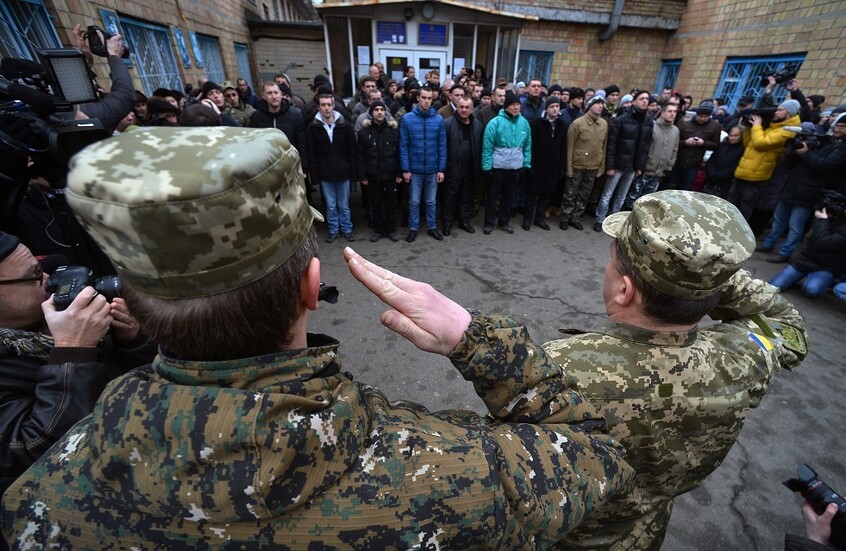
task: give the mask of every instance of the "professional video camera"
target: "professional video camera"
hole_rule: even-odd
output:
[[[786,71],[782,70],[777,72],[770,73],[762,77],[760,84],[761,87],[765,87],[769,85],[769,77],[771,76],[775,78],[776,84],[784,84],[789,82],[795,78],[797,74],[797,71]]]
[[[831,535],[829,539],[829,543],[840,549],[846,550],[846,500],[826,484],[818,479],[817,473],[805,463],[797,467],[797,477],[784,481],[783,485],[792,491],[800,493],[813,508],[818,515],[822,514],[830,503],[834,503],[839,507],[831,523]]]
[[[825,136],[825,133],[818,133],[812,122],[802,123],[802,126],[786,126],[782,128],[787,131],[796,133],[790,143],[790,151],[802,148],[803,144],[808,146],[809,151],[818,148],[821,144]]]
[[[821,210],[825,208],[828,218],[832,220],[842,220],[846,219],[846,195],[830,189],[821,191],[821,197],[814,206],[814,210]]]
[[[84,37],[88,42],[91,53],[101,57],[108,57],[109,54],[105,43],[115,35],[95,25],[87,27]],[[120,57],[125,59],[129,57],[130,51],[128,47],[122,43],[122,48]]]
[[[66,169],[69,159],[85,146],[109,136],[97,119],[73,120],[74,105],[97,101],[98,97],[83,54],[75,48],[38,50],[39,63],[24,59],[4,58],[0,63],[0,153],[5,157],[0,169],[0,183],[24,185],[29,179],[28,165],[30,161],[44,170],[53,170],[60,174]]]
[[[83,266],[60,266],[49,277],[45,285],[47,292],[54,293],[53,302],[57,310],[65,310],[85,287],[92,286],[98,293],[103,295],[110,302],[115,298],[120,296],[122,285],[118,276],[112,275],[94,279],[92,270]]]
[[[760,107],[756,108],[750,108],[741,110],[740,113],[741,120],[747,125],[751,124],[751,116],[756,115],[760,116],[762,119],[762,125],[765,127],[769,126],[777,109],[776,107]]]

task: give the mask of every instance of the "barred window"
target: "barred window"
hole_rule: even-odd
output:
[[[145,94],[150,95],[156,88],[164,88],[181,91],[182,83],[173,51],[167,27],[151,24],[124,16],[120,16],[120,22],[124,31],[124,36],[128,43],[132,53],[132,57],[138,76],[142,83]]]
[[[251,89],[256,90],[252,83],[248,45],[240,43],[235,43],[234,47],[239,73],[236,78],[242,78],[246,80]]]
[[[208,79],[218,84],[226,79],[225,71],[222,59],[219,41],[217,37],[210,36],[197,33],[196,37],[201,52],[203,65]]]
[[[659,94],[665,88],[675,89],[676,81],[681,68],[682,60],[663,60],[655,86],[655,91]]]
[[[528,84],[529,80],[535,78],[540,78],[543,84],[548,86],[550,82],[551,73],[554,54],[551,52],[546,52],[525,50],[521,50],[519,55],[518,68],[514,82],[522,81]]]
[[[62,48],[61,43],[42,0],[4,0],[0,5],[0,57],[24,58],[34,60],[36,59],[35,49]]]
[[[739,99],[744,96],[750,96],[756,99],[764,93],[764,87],[760,81],[768,75],[779,72],[795,72],[799,70],[805,58],[805,54],[735,58],[727,58],[714,97],[726,97],[728,101],[729,111],[735,110]],[[780,102],[786,98],[787,92],[783,84],[779,84],[773,94],[775,101]]]

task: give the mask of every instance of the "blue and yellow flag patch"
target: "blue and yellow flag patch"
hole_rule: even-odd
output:
[[[767,338],[761,335],[754,333],[748,333],[749,338],[765,351],[769,351],[773,349],[773,343]]]

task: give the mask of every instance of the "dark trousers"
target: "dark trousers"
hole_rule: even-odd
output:
[[[496,220],[497,225],[503,226],[508,225],[510,218],[510,210],[514,194],[516,190],[522,170],[494,169],[492,171],[491,181],[486,200],[484,223],[485,226],[493,226]],[[498,216],[496,201],[499,197]]]
[[[661,186],[661,189],[673,189],[691,191],[695,183],[699,168],[699,163],[690,167],[685,167],[675,166]]]
[[[530,192],[527,198],[527,203],[524,209],[523,225],[527,224],[543,222],[545,218],[546,211],[550,203],[550,192],[534,193]]]
[[[751,221],[753,213],[756,208],[757,199],[763,189],[767,183],[766,181],[758,182],[747,181],[735,178],[728,194],[727,200],[736,206],[747,221]]]
[[[386,180],[369,180],[369,183],[365,186],[372,215],[371,219],[374,232],[383,235],[388,235],[396,232],[397,185],[394,178]]]
[[[444,196],[442,215],[444,228],[451,227],[457,210],[459,222],[463,224],[469,224],[470,214],[472,208],[473,194],[473,175],[465,176],[466,172],[459,177],[451,178],[446,182],[445,197]]]

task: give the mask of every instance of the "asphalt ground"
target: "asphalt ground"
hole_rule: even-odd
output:
[[[402,240],[395,243],[385,239],[371,244],[358,193],[351,196],[356,243],[347,243],[343,238],[326,245],[326,224],[318,224],[323,281],[340,289],[338,304],[324,304],[310,316],[309,331],[330,334],[342,342],[340,353],[343,367],[359,380],[381,389],[390,399],[417,401],[432,410],[459,408],[485,412],[484,404],[445,358],[425,353],[380,325],[378,316],[387,308],[350,276],[341,251],[348,244],[366,258],[392,271],[430,284],[467,308],[504,314],[527,325],[534,342],[541,343],[558,337],[560,328],[590,328],[606,319],[600,287],[612,240],[606,234],[592,231],[593,218],[584,216],[585,231],[558,229],[558,218],[549,219],[551,232],[533,226],[529,233],[520,228],[522,218],[512,219],[513,236],[496,229],[490,236],[481,233],[482,213],[471,220],[477,231],[472,235],[454,227],[452,235],[439,242],[427,235],[423,226],[414,244],[404,241],[406,230],[399,227]],[[802,498],[781,485],[802,462],[811,465],[835,491],[846,496],[846,413],[843,408],[846,372],[846,305],[830,295],[808,300],[796,289],[784,293],[803,315],[809,331],[810,354],[796,370],[779,372],[759,408],[749,412],[743,431],[722,465],[696,490],[677,498],[663,550],[782,550],[784,533],[804,534],[801,513]],[[744,265],[756,278],[769,279],[785,265],[765,263],[766,255],[756,254]]]

